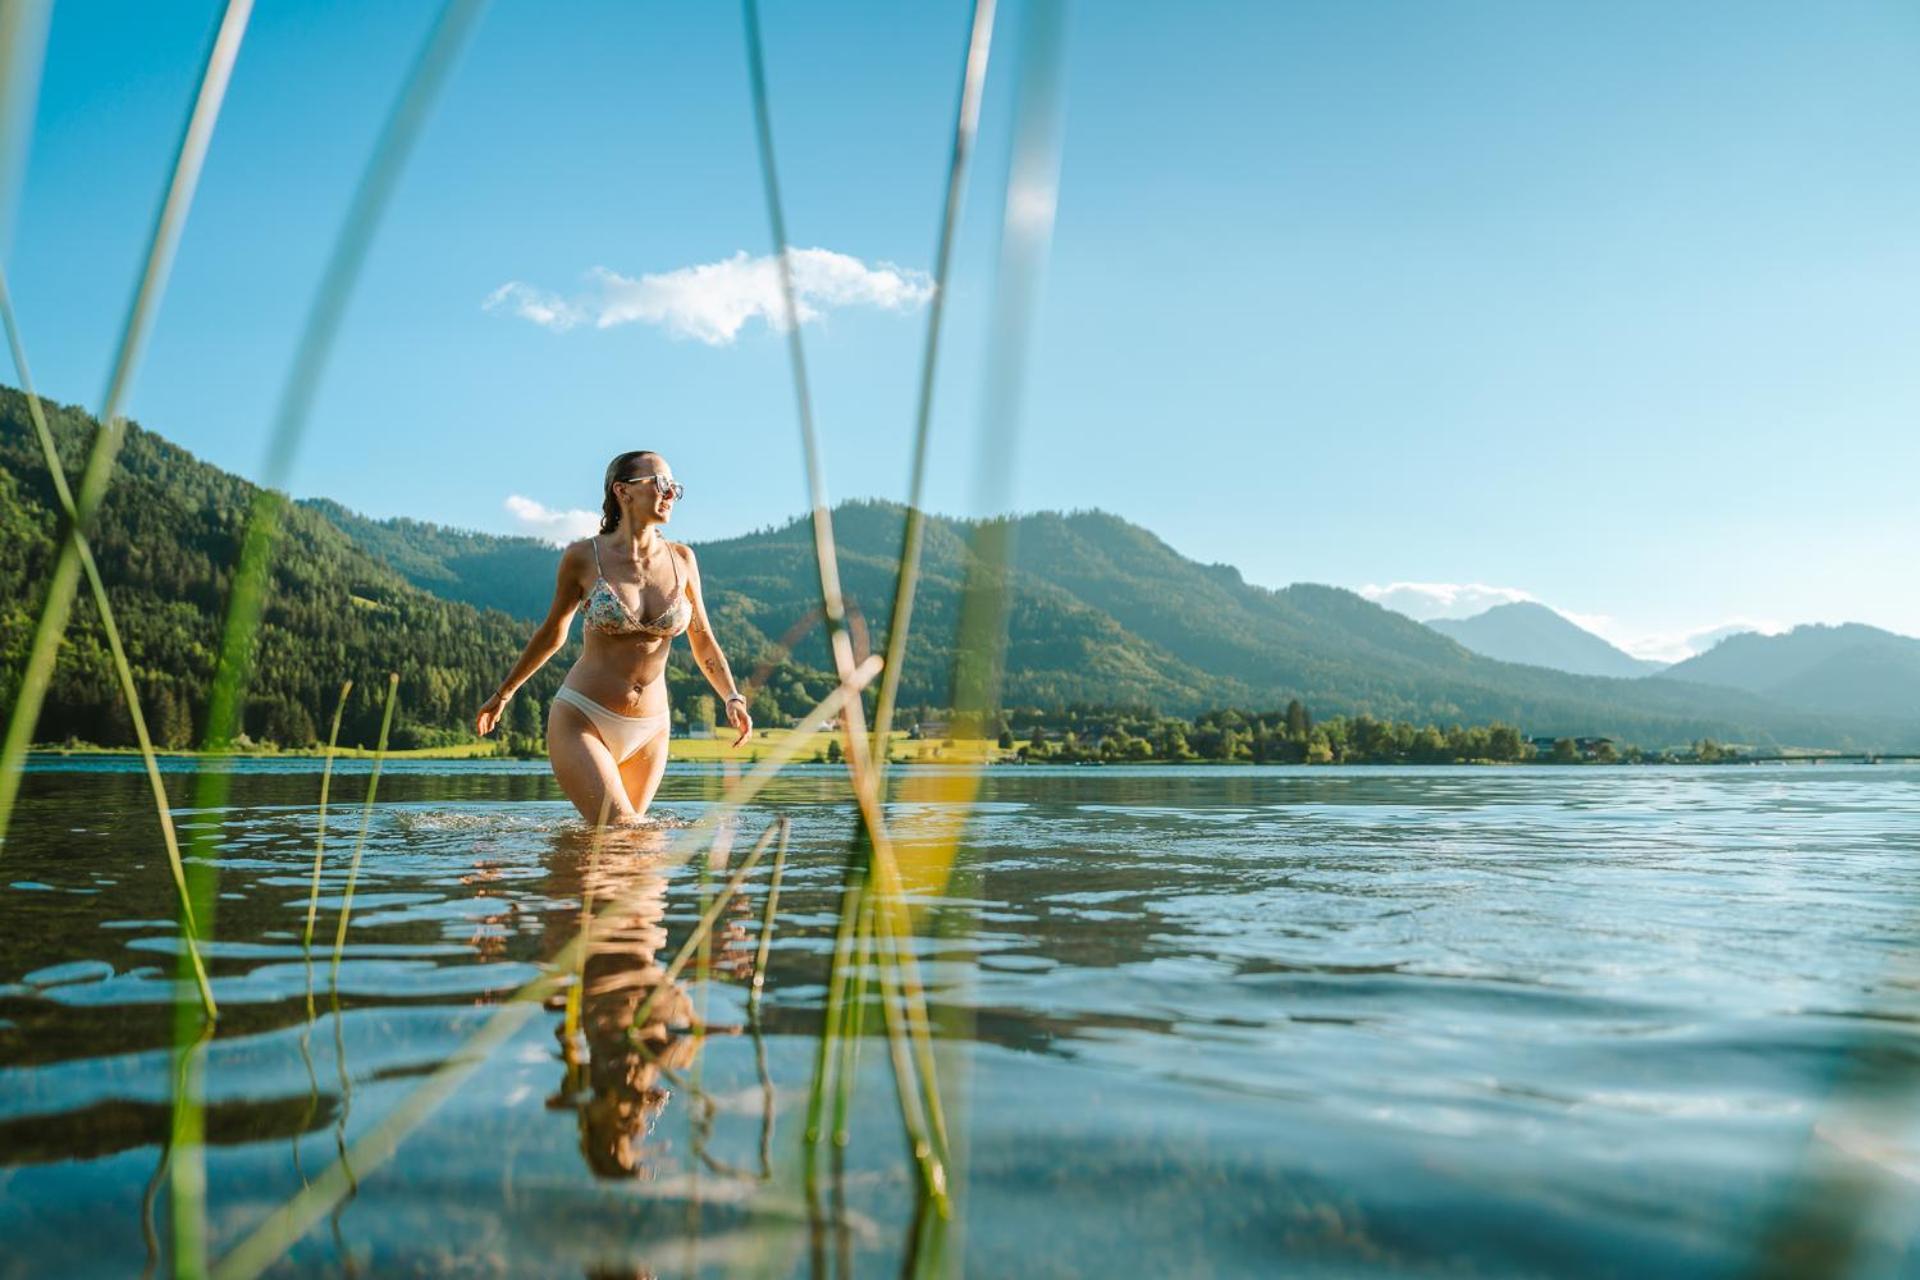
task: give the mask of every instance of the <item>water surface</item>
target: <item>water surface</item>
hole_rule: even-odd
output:
[[[1671,769],[1004,768],[989,773],[959,874],[925,904],[921,960],[949,1041],[942,1069],[965,1149],[963,1267],[977,1275],[1723,1275],[1750,1269],[1830,1133],[1864,1172],[1862,1274],[1912,1274],[1913,1107],[1861,1119],[1838,1084],[1864,1059],[1919,1075],[1912,941],[1920,914],[1920,769],[1805,766]],[[758,1029],[744,1011],[765,875],[753,876],[719,934],[714,975],[653,994],[641,1053],[624,1033],[699,910],[698,866],[663,871],[643,842],[595,857],[541,764],[399,761],[382,778],[338,977],[330,953],[367,774],[364,761],[339,766],[312,961],[300,946],[316,835],[318,775],[310,762],[242,762],[222,810],[194,812],[190,774],[169,776],[178,822],[220,850],[213,984],[224,1015],[206,1055],[209,1229],[216,1258],[385,1115],[573,935],[584,893],[631,903],[587,967],[581,1041],[566,1051],[558,1008],[541,1011],[280,1264],[282,1274],[898,1274],[912,1234],[911,1183],[882,1042],[864,1044],[852,1144],[811,1205],[792,1176],[852,809],[834,771],[804,766],[781,778],[743,817],[736,848],[782,813],[795,833]],[[168,1265],[164,1178],[175,945],[170,884],[144,781],[125,760],[36,761],[0,874],[0,1275],[121,1276]],[[717,770],[674,765],[660,803],[683,823],[704,814],[723,786]],[[900,803],[892,817],[909,840],[952,816],[934,804]]]

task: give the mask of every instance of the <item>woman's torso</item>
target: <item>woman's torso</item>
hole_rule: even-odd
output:
[[[664,672],[673,636],[685,631],[692,611],[679,551],[663,538],[644,570],[617,554],[611,555],[593,539],[581,585],[583,648],[563,683],[620,715],[640,716],[663,714],[668,710]]]

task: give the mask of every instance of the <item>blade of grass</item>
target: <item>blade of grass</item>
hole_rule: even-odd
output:
[[[141,1274],[142,1280],[146,1280],[156,1274],[160,1256],[160,1239],[156,1217],[159,1192],[165,1180],[171,1153],[170,1135],[161,1142],[160,1154],[154,1170],[143,1189],[140,1212],[141,1227],[145,1258]]]
[[[144,267],[127,315],[92,443],[74,502],[75,517],[63,520],[59,547],[20,679],[15,703],[0,750],[0,846],[3,842],[17,796],[24,759],[33,736],[70,613],[80,571],[79,539],[90,531],[111,479],[112,469],[125,433],[124,405],[164,289],[252,8],[252,0],[228,0],[206,58],[195,100],[177,151],[168,188],[155,222]]]
[[[1022,418],[1030,340],[1045,263],[1049,255],[1057,200],[1064,103],[1060,73],[1065,15],[1065,0],[1034,0],[1027,10],[997,269],[975,490],[975,508],[986,511],[1005,504],[1011,491],[1014,443]],[[1011,520],[989,518],[978,527],[956,644],[955,713],[984,717],[997,707],[1005,629],[1005,572],[1011,563]]]
[[[757,0],[742,0],[756,138],[776,259],[785,329],[811,507],[813,538],[822,604],[836,671],[844,683],[854,664],[820,452],[815,428],[776,161]],[[862,701],[853,699],[843,713],[848,767],[860,812],[872,846],[872,857],[885,885],[893,858],[879,807],[877,778],[872,770]],[[913,1144],[927,1149],[924,1177],[944,1210],[944,1173],[937,1167],[939,1158],[928,1143]],[[933,1062],[930,1048],[921,1057],[920,1085],[932,1110],[938,1111],[938,1083],[931,1073]],[[923,999],[908,950],[901,966],[909,1001]],[[927,1026],[925,1016],[901,1024],[889,1018],[889,1034],[913,1035],[914,1025]],[[903,1096],[913,1089],[909,1082],[901,1081]],[[913,1123],[903,1104],[903,1123]],[[898,883],[897,870],[889,878]]]
[[[58,449],[33,382],[4,271],[0,269],[0,315],[22,392],[64,517],[75,526],[74,541],[108,644],[110,657],[134,731],[152,796],[165,850],[176,891],[177,906],[185,926],[181,932],[205,1016],[217,1019],[218,1012],[197,940],[193,908],[177,834],[171,816],[171,806],[144,715],[138,691],[107,592],[85,535],[78,530],[78,515]]]
[[[845,872],[837,918],[835,944],[829,968],[827,997],[823,1011],[821,1033],[815,1048],[815,1064],[803,1131],[809,1177],[813,1171],[811,1153],[821,1134],[827,1095],[838,1060],[833,1051],[843,1020],[842,1004],[850,976],[855,932],[861,909],[866,875],[864,845],[857,835],[853,855]]]
[[[839,1086],[835,1092],[831,1142],[838,1148],[849,1144],[849,1119],[852,1091],[857,1086],[859,1051],[864,1032],[867,975],[871,957],[873,917],[870,897],[861,907],[857,924],[851,994],[847,1002],[846,1026],[841,1038],[842,1059],[838,1071]]]
[[[405,1138],[420,1126],[494,1050],[512,1038],[575,968],[585,938],[578,934],[553,957],[543,972],[511,994],[474,1035],[349,1148],[353,1164],[362,1179],[389,1161]],[[701,820],[680,832],[660,868],[667,871],[690,856],[706,832],[755,798],[821,726],[835,718],[850,699],[855,699],[880,670],[882,660],[874,654],[855,671],[855,681],[838,685],[717,802]],[[257,1276],[276,1261],[347,1193],[348,1179],[338,1161],[269,1216],[218,1262],[212,1274],[220,1280],[237,1280]],[[646,890],[619,895],[601,914],[627,914],[644,905]]]
[[[750,1011],[748,1026],[753,1042],[756,1070],[762,1093],[763,1106],[758,1148],[760,1181],[771,1182],[774,1176],[772,1149],[775,1125],[776,1093],[769,1067],[763,1026],[760,1020],[756,1001]]]
[[[780,820],[779,840],[771,873],[769,887],[756,954],[748,1002],[749,1022],[757,1023],[765,976],[775,924],[791,826],[790,820],[783,815]]]
[[[1025,9],[1013,113],[1014,125],[1002,214],[976,478],[976,508],[983,511],[1010,496],[1015,441],[1022,422],[1028,359],[1041,279],[1051,248],[1057,202],[1064,115],[1065,0],[1032,0]],[[1006,639],[1006,574],[1012,565],[1011,520],[987,521],[978,530],[955,643],[954,696],[956,716],[973,716],[984,731],[999,703]],[[949,882],[984,773],[977,768],[960,776],[954,797],[964,814],[930,847],[916,850],[917,883],[944,886]],[[964,1274],[963,1238],[949,1235],[944,1222],[953,1215],[941,1212],[929,1228],[931,1247],[922,1254],[933,1274]],[[964,1197],[964,1173],[950,1144],[945,1152],[952,1194]],[[882,905],[906,915],[901,884],[882,883]],[[910,944],[910,932],[895,926],[897,945]]]
[[[996,0],[975,0],[962,74],[940,231],[935,251],[933,285],[917,400],[905,519],[885,654],[887,663],[878,692],[874,716],[874,752],[883,775],[887,765],[885,745],[892,726],[910,626],[923,540],[925,470],[937,363],[953,245],[964,200],[965,179],[977,129],[988,64]]]
[[[1050,249],[1057,193],[1064,109],[1062,77],[1065,7],[1061,0],[1036,0],[1026,8],[1016,81],[1013,140],[1005,186],[973,501],[982,512],[1009,499],[1015,441],[1022,421],[1028,355],[1042,272]],[[1006,574],[1012,565],[1012,522],[986,518],[974,532],[956,636],[953,680],[955,716],[987,723],[998,708],[1005,643]],[[903,792],[969,813],[984,777],[981,769],[950,774],[914,776],[902,784]],[[946,883],[967,828],[964,818],[913,849],[915,883],[935,888]]]
[[[910,1157],[920,1172],[923,1190],[938,1206],[946,1202],[945,1170],[934,1148],[924,1109],[924,1089],[917,1091],[914,1086],[918,1076],[914,1067],[897,978],[898,966],[884,958],[875,968],[880,989],[883,1018],[888,1030],[887,1040]]]
[[[824,467],[813,417],[808,375],[792,276],[792,266],[775,159],[757,0],[743,0],[745,28],[756,133],[782,303],[782,326],[787,339],[809,499],[816,565],[824,614],[837,675],[843,680],[854,664],[825,485]]]
[[[173,1107],[168,1142],[171,1157],[167,1162],[173,1271],[176,1277],[200,1277],[206,1272],[206,1187],[204,1157],[204,1076],[206,1051],[216,1025],[210,1020],[190,1014],[191,1005],[176,1002],[176,1024],[187,1023],[185,1030],[177,1030],[172,1086],[175,1099],[190,1099],[193,1105]]]
[[[324,856],[327,807],[329,798],[331,774],[337,748],[338,735],[346,701],[354,682],[349,679],[342,684],[334,715],[332,719],[320,786],[317,835],[309,901],[303,932],[303,948],[310,948],[315,925]]]
[[[350,1194],[357,1194],[358,1182],[349,1159],[349,1152],[345,1137],[351,1114],[354,1093],[352,1078],[347,1060],[343,1014],[337,982],[329,992],[329,1005],[333,1033],[336,1074],[340,1084],[342,1102],[335,1126],[335,1145],[339,1160],[343,1164]]]
[[[336,993],[359,871],[372,818],[395,705],[399,678],[398,673],[390,673],[382,720],[378,735],[375,755],[363,804],[362,820],[350,864],[337,926],[331,968],[331,984]]]
[[[251,660],[264,602],[266,581],[287,501],[283,490],[308,423],[309,412],[373,238],[432,109],[483,9],[485,0],[446,0],[394,102],[359,181],[312,302],[280,400],[259,486],[254,490],[237,569],[234,576],[210,698],[205,745],[214,750],[229,742],[250,679]]]
[[[297,1175],[304,1186],[309,1184],[301,1151],[301,1142],[308,1132],[308,1127],[319,1110],[320,1094],[316,1067],[311,1050],[312,1034],[317,1020],[315,1006],[314,971],[310,943],[303,945],[306,1015],[296,1044],[309,1080],[309,1096],[300,1120],[291,1138],[292,1161]]]
[[[1040,271],[1050,244],[1057,185],[1061,106],[1059,70],[1064,23],[1064,6],[1042,0],[1028,8],[1015,113],[1015,141],[1010,164],[995,301],[995,322],[990,337],[986,428],[982,436],[981,493],[1004,495],[1024,387],[1025,361]],[[848,754],[857,796],[874,836],[873,861],[883,1006],[892,1027],[906,1021],[941,1167],[951,1164],[924,995],[912,951],[913,934],[897,860],[881,825],[877,788],[862,772],[855,742]],[[1004,648],[1004,570],[1010,559],[1006,522],[989,522],[976,542],[956,657],[956,708],[982,716],[997,703],[1001,653]],[[965,828],[962,821],[935,845],[920,881],[944,884]],[[969,807],[978,792],[978,772],[965,776],[956,802]],[[928,1181],[939,1217],[949,1217],[944,1185]],[[904,998],[897,1010],[887,992],[897,984]],[[898,1078],[901,1053],[889,1037]]]
[[[729,878],[720,892],[707,899],[703,891],[703,910],[696,923],[658,983],[641,1003],[630,1020],[630,1026],[636,1029],[642,1026],[661,992],[670,989],[691,958],[701,954],[703,970],[708,962],[705,950],[712,928],[750,872],[771,845],[781,825],[777,820],[766,828],[740,866]]]
[[[12,224],[22,174],[30,145],[49,28],[50,0],[8,0],[0,5],[0,261],[10,254]]]

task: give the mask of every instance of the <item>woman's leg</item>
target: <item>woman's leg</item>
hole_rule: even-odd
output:
[[[622,771],[593,723],[578,709],[556,698],[550,705],[547,732],[550,762],[561,789],[589,823],[600,821],[603,804],[608,822],[632,821],[637,816],[622,776]]]
[[[645,814],[660,784],[668,757],[671,734],[664,726],[662,731],[619,766],[620,775],[628,798],[637,815]]]

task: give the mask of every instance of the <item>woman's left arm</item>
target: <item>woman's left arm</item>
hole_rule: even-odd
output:
[[[752,735],[753,727],[746,700],[737,687],[726,658],[712,632],[705,605],[704,592],[696,559],[690,547],[680,544],[677,551],[683,556],[686,569],[685,585],[692,606],[692,616],[688,633],[689,643],[696,663],[715,691],[723,697],[726,717],[739,736],[733,745],[738,747]]]

